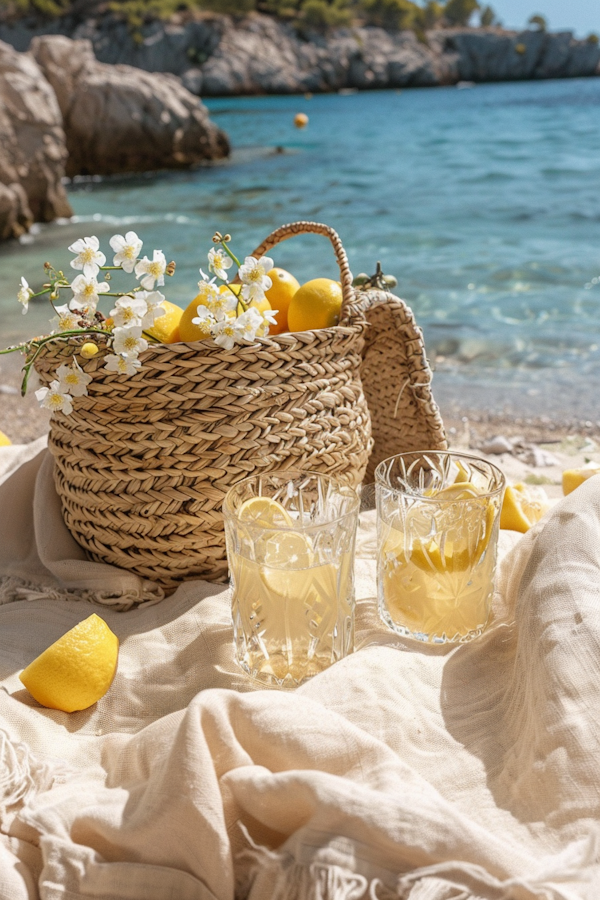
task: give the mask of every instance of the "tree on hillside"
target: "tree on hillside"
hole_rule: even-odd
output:
[[[480,23],[481,27],[489,27],[498,24],[498,20],[495,12],[492,7],[488,5],[484,7],[481,11],[480,16]]]
[[[548,23],[545,17],[539,14],[534,14],[529,18],[528,23],[529,25],[536,26],[539,31],[546,32]]]
[[[414,25],[419,8],[409,0],[363,0],[362,5],[366,13],[368,23],[382,27],[397,30],[411,29]]]
[[[471,17],[474,12],[479,9],[479,3],[475,0],[448,0],[444,9],[444,16],[451,25],[462,26],[468,25]]]

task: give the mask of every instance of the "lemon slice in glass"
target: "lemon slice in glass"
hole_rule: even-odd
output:
[[[119,644],[118,638],[98,615],[92,614],[61,637],[27,666],[19,676],[21,681],[35,700],[43,706],[68,712],[86,709],[99,700],[108,690],[116,673]]]
[[[267,497],[257,496],[244,501],[240,507],[238,513],[238,517],[241,522],[257,525],[264,528],[291,527],[293,522],[288,512],[279,502]]]

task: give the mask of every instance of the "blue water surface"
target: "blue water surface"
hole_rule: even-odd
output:
[[[65,247],[78,237],[96,233],[108,255],[108,237],[132,228],[145,240],[144,253],[158,247],[177,262],[176,276],[167,283],[167,298],[184,305],[191,299],[214,231],[230,232],[237,255],[249,253],[275,227],[290,220],[311,219],[329,223],[341,234],[353,272],[373,272],[377,260],[400,281],[397,292],[409,302],[424,332],[428,353],[436,369],[434,391],[474,406],[598,418],[596,396],[600,380],[600,79],[568,80],[333,95],[212,99],[207,104],[215,121],[229,133],[235,151],[230,162],[186,172],[78,183],[68,187],[76,218],[66,223],[43,226],[23,242],[4,244],[0,250],[0,309],[2,341],[8,343],[46,329],[47,308],[38,302],[24,318],[14,298],[21,274],[35,287],[43,282],[44,259],[66,269],[71,256]],[[277,264],[292,270],[301,281],[321,275],[336,277],[332,248],[322,237],[302,237],[284,243],[272,254]],[[292,119],[297,111],[309,114],[307,129],[295,130]]]

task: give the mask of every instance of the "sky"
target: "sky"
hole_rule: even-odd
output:
[[[523,27],[532,13],[539,13],[547,19],[550,30],[573,30],[578,37],[587,36],[591,31],[600,34],[600,0],[571,0],[567,2],[563,0],[484,0],[490,4],[505,27]]]

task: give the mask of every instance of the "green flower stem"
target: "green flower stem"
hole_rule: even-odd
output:
[[[225,242],[221,241],[221,245],[226,253],[239,268],[241,267],[241,263],[229,248]]]
[[[20,346],[30,348],[36,345],[36,349],[32,357],[27,361],[22,370],[24,374],[21,386],[21,396],[25,396],[27,391],[28,382],[32,366],[45,344],[55,340],[74,335],[101,334],[108,335],[111,333],[103,329],[90,328],[89,329],[70,330],[51,335]]]

